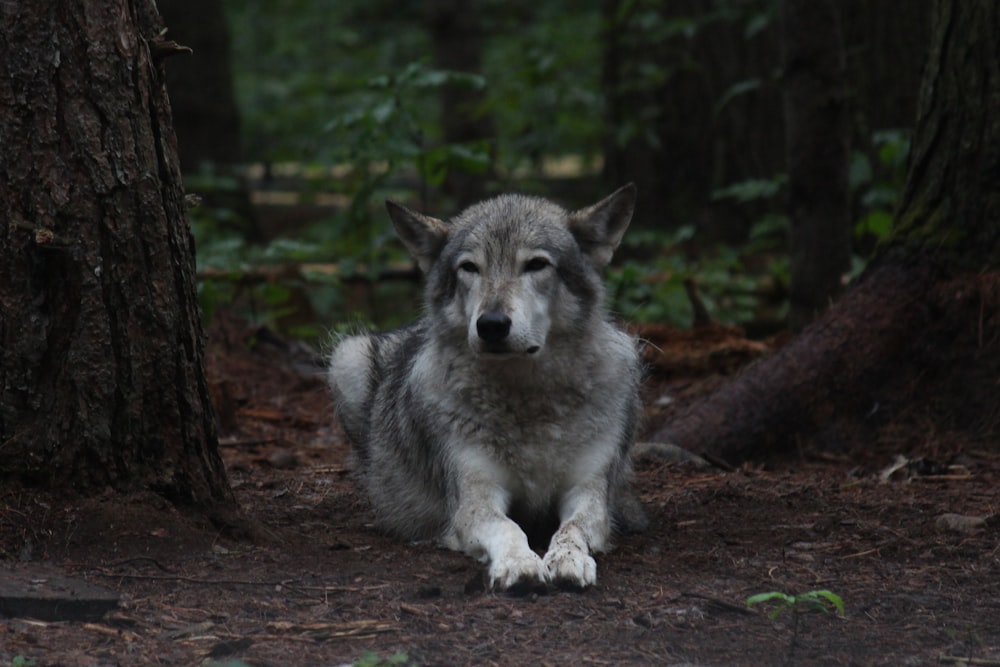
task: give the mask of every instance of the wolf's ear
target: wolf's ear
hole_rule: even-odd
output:
[[[571,213],[569,217],[569,228],[583,251],[587,254],[598,269],[605,267],[610,261],[614,251],[618,246],[631,220],[635,204],[637,189],[633,183],[629,183],[596,204]]]
[[[386,207],[398,235],[418,264],[421,270],[426,274],[443,247],[447,239],[449,228],[446,223],[436,218],[413,211],[391,200],[386,200]]]

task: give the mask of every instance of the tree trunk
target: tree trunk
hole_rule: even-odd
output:
[[[780,453],[796,445],[828,448],[846,443],[871,442],[885,436],[894,419],[909,419],[937,437],[949,432],[978,447],[995,447],[1000,430],[996,380],[1000,371],[1000,167],[1000,7],[990,0],[936,0],[933,11],[931,47],[923,78],[910,166],[892,237],[855,288],[794,340],[658,430],[653,438],[735,462]]]
[[[215,420],[204,372],[203,331],[196,294],[193,250],[161,62],[176,49],[159,35],[162,25],[151,0],[84,0],[69,4],[53,0],[0,4],[0,201],[4,202],[0,262],[0,477],[73,494],[89,494],[110,487],[121,490],[151,489],[180,504],[227,508],[233,502],[217,447]]]
[[[890,245],[893,257],[931,254],[957,269],[973,272],[997,269],[1000,264],[1000,110],[1000,4],[987,0],[939,0],[934,4],[931,52],[924,71],[907,180],[896,217],[896,232]]]
[[[788,207],[790,219],[790,325],[798,330],[827,307],[842,290],[842,278],[850,268],[851,243],[850,226],[850,194],[848,185],[849,139],[850,130],[845,77],[845,64],[838,12],[834,0],[783,0],[782,19],[786,148],[788,175]]]
[[[425,21],[431,40],[434,66],[440,70],[478,74],[482,72],[483,33],[480,21],[480,12],[471,10],[466,0],[428,0],[424,6]],[[484,97],[482,93],[466,85],[449,83],[442,86],[440,95],[443,141],[447,144],[457,144],[495,140],[496,132],[490,117],[479,109]],[[463,208],[482,199],[487,193],[486,184],[495,176],[491,173],[472,174],[456,170],[449,170],[442,188],[454,198],[456,207]]]

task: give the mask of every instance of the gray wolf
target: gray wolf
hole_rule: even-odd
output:
[[[386,205],[396,231],[425,275],[424,315],[414,324],[391,332],[348,336],[337,344],[331,356],[329,379],[341,422],[352,443],[360,477],[383,529],[404,540],[432,540],[486,562],[490,588],[521,592],[551,585],[580,590],[596,583],[595,553],[609,549],[613,528],[641,529],[645,517],[630,488],[630,450],[637,430],[641,370],[636,341],[608,320],[602,274],[631,220],[637,190],[631,183],[590,207],[570,212],[543,198],[506,194],[474,205],[447,222],[387,201]],[[555,528],[543,557],[532,551],[528,534]]]

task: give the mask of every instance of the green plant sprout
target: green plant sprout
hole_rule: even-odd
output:
[[[352,663],[352,667],[419,667],[418,663],[411,661],[409,657],[406,653],[398,652],[390,656],[384,658],[372,651],[366,651],[360,658]]]
[[[842,598],[828,590],[815,590],[795,595],[791,595],[776,591],[757,594],[747,598],[746,603],[748,607],[764,603],[774,603],[778,606],[767,615],[773,620],[786,611],[792,611],[792,632],[784,665],[794,665],[793,657],[798,637],[800,617],[805,613],[820,612],[829,615],[831,605],[840,617],[845,617],[845,608]]]
[[[796,595],[791,595],[776,591],[758,594],[748,597],[746,601],[747,606],[751,607],[756,604],[773,602],[779,605],[769,613],[769,618],[774,619],[784,612],[790,610],[797,614],[816,611],[829,614],[831,604],[839,616],[844,617],[845,613],[844,603],[840,597],[828,590],[816,590]]]

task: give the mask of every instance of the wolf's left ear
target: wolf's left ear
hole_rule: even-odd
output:
[[[594,205],[581,209],[570,214],[569,228],[583,251],[589,256],[596,267],[600,270],[609,263],[631,220],[635,205],[637,189],[634,183],[629,183]]]
[[[386,200],[386,207],[398,235],[413,257],[422,271],[426,274],[443,247],[447,239],[449,228],[447,224],[439,219],[416,212],[390,200]]]

